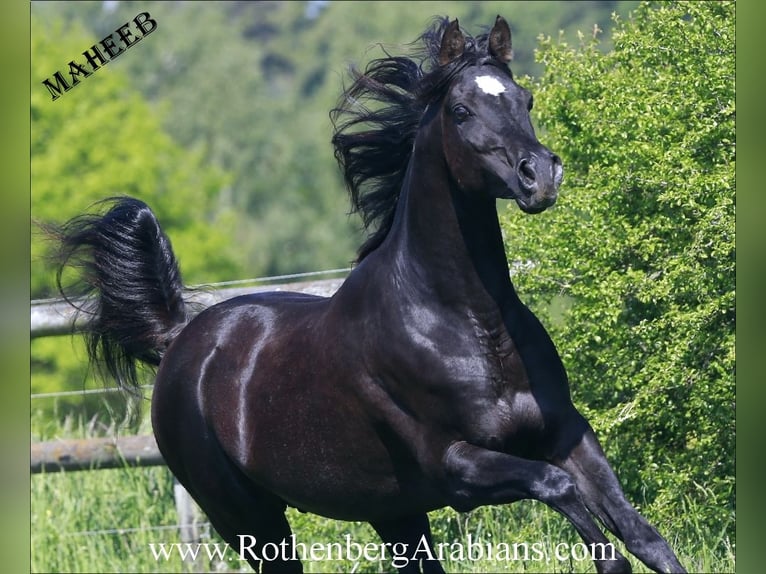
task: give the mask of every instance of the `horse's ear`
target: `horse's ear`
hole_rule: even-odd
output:
[[[461,56],[465,48],[465,38],[459,28],[458,20],[454,19],[447,27],[442,38],[439,54],[439,64],[443,66],[448,63]]]
[[[489,54],[504,63],[509,63],[512,58],[512,53],[511,30],[506,20],[498,14],[494,25],[489,35]]]

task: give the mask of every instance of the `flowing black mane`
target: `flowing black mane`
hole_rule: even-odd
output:
[[[412,57],[391,55],[371,61],[363,73],[355,69],[349,71],[354,83],[341,95],[337,106],[329,113],[335,129],[332,142],[350,194],[353,212],[359,212],[369,236],[358,251],[358,262],[380,245],[390,230],[396,206],[420,121],[428,105],[442,97],[456,73],[484,59],[511,72],[505,64],[489,57],[487,51],[488,33],[473,37],[465,35],[466,45],[463,55],[445,65],[439,65],[439,52],[442,38],[450,20],[446,17],[437,19],[413,44]]]

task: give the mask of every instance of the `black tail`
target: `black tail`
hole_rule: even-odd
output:
[[[108,206],[106,213],[81,215],[53,230],[59,241],[59,269],[57,275],[57,285],[63,296],[72,304],[90,316],[85,328],[89,359],[101,375],[114,378],[120,387],[134,395],[139,395],[138,363],[157,367],[167,346],[188,321],[180,272],[169,240],[162,230],[154,214],[145,203],[129,197],[117,197],[100,202]],[[84,303],[74,302],[70,289],[62,286],[62,274],[67,266],[79,269],[81,285],[77,295],[85,296]]]

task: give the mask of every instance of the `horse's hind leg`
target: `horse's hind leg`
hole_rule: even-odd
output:
[[[246,560],[256,572],[266,573],[273,572],[299,573],[304,570],[299,559],[293,561],[293,540],[291,530],[285,515],[286,504],[278,497],[252,483],[229,459],[214,439],[208,436],[195,442],[190,440],[183,442],[173,441],[172,447],[168,444],[166,435],[158,434],[158,443],[163,445],[162,450],[169,467],[200,506],[217,532],[229,546],[226,560]]]
[[[255,571],[264,574],[275,572],[282,573],[303,573],[303,568],[299,559],[292,560],[293,546],[290,526],[285,515],[285,505],[283,501],[267,493],[260,493],[249,490],[235,501],[227,495],[216,494],[216,502],[207,505],[206,513],[213,527],[238,555],[240,560],[246,560]],[[200,499],[200,504],[205,510],[204,496]],[[228,508],[222,508],[221,504],[226,504]]]
[[[277,497],[252,485],[241,475],[231,474],[218,467],[214,472],[213,482],[205,483],[197,479],[191,481],[187,488],[203,510],[217,532],[229,545],[228,553],[235,552],[238,560],[246,560],[255,571],[265,574],[272,572],[299,573],[304,571],[299,559],[293,560],[293,542],[291,529],[285,515],[286,504]]]
[[[430,574],[444,574],[444,570],[439,562],[434,556],[429,520],[427,514],[423,513],[384,521],[370,522],[373,527],[384,542],[389,544],[393,552],[402,552],[394,562],[400,574]],[[410,559],[406,564],[401,565],[397,562],[405,559]]]
[[[585,504],[592,513],[599,518],[606,528],[623,541],[629,551],[656,572],[686,572],[667,543],[661,536],[635,509],[627,500],[617,479],[604,454],[595,435],[587,422],[578,415],[573,421],[575,432],[564,432],[561,436],[582,436],[581,440],[554,462],[572,476]]]

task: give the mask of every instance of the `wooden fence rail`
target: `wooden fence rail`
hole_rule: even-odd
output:
[[[323,296],[331,296],[342,284],[344,278],[338,278],[278,284],[270,284],[245,287],[236,287],[220,289],[211,289],[199,288],[188,292],[185,299],[193,304],[193,308],[200,310],[219,302],[241,295],[270,291],[288,291],[305,293]],[[89,318],[85,313],[80,313],[68,303],[62,300],[52,301],[31,301],[31,338],[52,336],[69,335],[80,330]],[[75,301],[77,305],[83,301]]]
[[[33,443],[31,447],[30,469],[32,474],[44,472],[94,470],[111,468],[157,466],[166,465],[154,438],[150,435],[112,438],[70,439]]]

